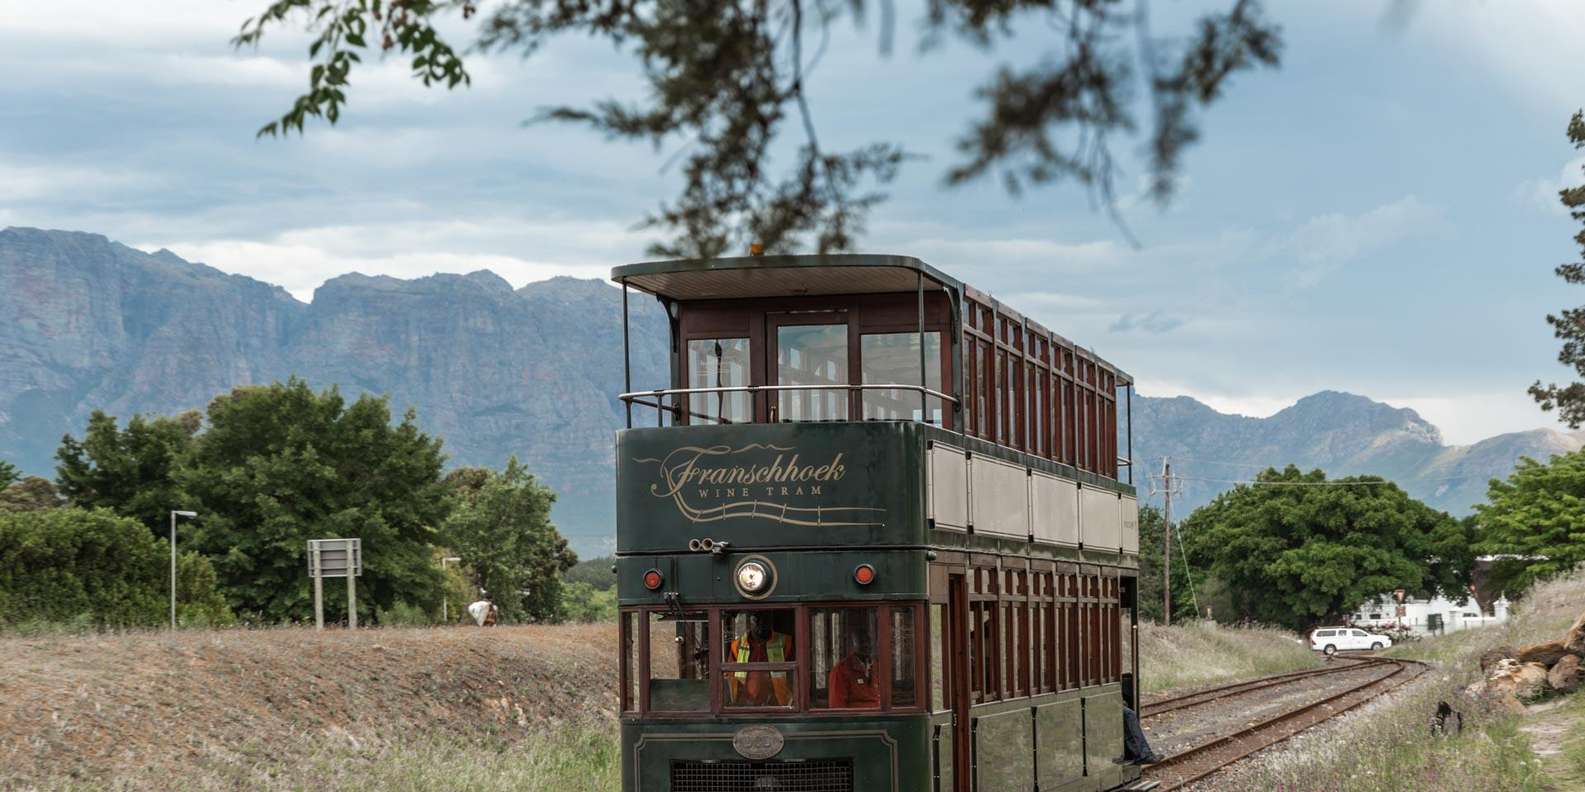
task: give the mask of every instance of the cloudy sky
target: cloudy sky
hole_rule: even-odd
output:
[[[1574,225],[1555,201],[1558,187],[1579,181],[1582,161],[1563,136],[1568,116],[1585,102],[1585,17],[1567,3],[1404,3],[1414,14],[1389,20],[1381,3],[1272,1],[1267,9],[1286,29],[1282,69],[1238,76],[1228,96],[1202,119],[1205,140],[1187,157],[1185,189],[1166,211],[1125,194],[1122,210],[1141,244],[1134,249],[1075,187],[1057,186],[1010,198],[991,182],[950,190],[940,184],[978,85],[998,61],[1029,62],[1051,43],[1030,34],[993,55],[953,45],[924,56],[902,45],[888,58],[876,54],[876,31],[841,30],[810,86],[823,143],[834,148],[892,139],[921,154],[873,217],[861,250],[915,254],[987,290],[1135,372],[1147,395],[1190,394],[1224,410],[1264,416],[1316,389],[1343,389],[1421,411],[1454,443],[1550,424],[1523,392],[1531,381],[1564,377],[1544,314],[1580,301],[1550,271],[1573,256]],[[632,224],[677,185],[663,165],[676,149],[612,144],[577,130],[519,124],[542,106],[634,94],[640,88],[632,62],[601,44],[569,40],[531,58],[473,58],[473,88],[449,94],[413,86],[397,62],[359,71],[344,122],[287,140],[254,140],[254,130],[284,109],[306,81],[304,38],[279,35],[258,51],[232,52],[226,41],[266,0],[0,0],[0,224],[94,231],[142,249],[169,248],[187,258],[282,285],[305,301],[325,279],[351,270],[408,277],[489,268],[518,285],[558,274],[603,277],[612,265],[640,259],[648,238]],[[1179,32],[1201,3],[1157,3],[1155,33]],[[900,41],[909,41],[914,4],[902,4]],[[1127,187],[1142,173],[1130,160]]]

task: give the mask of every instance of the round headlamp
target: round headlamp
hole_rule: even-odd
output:
[[[769,560],[761,556],[755,556],[744,560],[738,564],[733,575],[734,585],[742,596],[752,599],[760,599],[769,595],[776,585],[776,572]]]
[[[769,570],[761,563],[757,561],[748,561],[739,566],[736,575],[738,587],[747,593],[759,593],[765,589],[769,582]]]

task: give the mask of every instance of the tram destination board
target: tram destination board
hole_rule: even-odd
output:
[[[688,538],[729,534],[734,542],[759,546],[915,544],[922,540],[923,441],[915,424],[853,423],[667,427],[625,430],[618,437],[617,507],[619,524],[645,525],[646,531],[619,533],[623,551],[654,551],[685,545]]]
[[[334,539],[308,540],[308,557],[309,573],[311,577],[343,577],[354,576],[361,576],[362,568],[361,540],[357,538],[340,538]]]

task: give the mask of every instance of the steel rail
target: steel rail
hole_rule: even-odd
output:
[[[1429,666],[1419,661],[1383,658],[1383,663],[1397,666],[1392,672],[1319,700],[1288,711],[1230,734],[1186,749],[1148,767],[1145,773],[1161,783],[1156,792],[1167,792],[1198,781],[1257,752],[1285,741],[1309,728],[1348,712],[1420,676]],[[1410,669],[1418,669],[1413,675],[1360,698],[1311,722],[1286,731],[1269,740],[1257,740],[1252,746],[1239,749],[1237,753],[1202,769],[1191,768],[1181,776],[1172,772],[1174,768],[1202,758],[1213,751],[1268,730],[1275,730],[1327,706],[1376,686],[1382,686]],[[1373,666],[1377,663],[1350,667],[1355,669]]]
[[[1192,692],[1179,696],[1161,700],[1142,705],[1140,711],[1140,719],[1148,719],[1160,715],[1279,685],[1305,680],[1315,677],[1348,672],[1393,661],[1383,658],[1357,657],[1340,657],[1336,659],[1350,661],[1350,664],[1284,673]]]

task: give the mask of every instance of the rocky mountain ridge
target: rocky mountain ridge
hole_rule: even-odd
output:
[[[451,463],[499,466],[513,453],[560,494],[554,517],[583,553],[604,552],[612,530],[613,433],[623,422],[617,394],[622,388],[620,291],[601,281],[557,278],[516,288],[494,273],[444,274],[409,280],[352,273],[330,279],[305,304],[276,286],[184,260],[166,249],[147,254],[94,234],[8,227],[0,235],[0,385],[0,455],[31,473],[50,475],[61,435],[80,432],[94,408],[119,416],[202,408],[214,395],[237,385],[299,376],[317,388],[338,385],[345,394],[388,394],[394,411],[415,408],[426,431],[444,437]],[[1181,506],[1190,509],[1267,465],[1321,467],[1331,474],[1378,473],[1437,507],[1461,514],[1484,497],[1486,480],[1506,474],[1520,455],[1540,457],[1581,448],[1583,435],[1543,430],[1497,436],[1470,446],[1446,446],[1437,430],[1414,413],[1348,394],[1323,391],[1265,419],[1221,414],[1192,399],[1135,397],[1134,435],[1141,476],[1168,455],[1187,486]],[[651,299],[632,300],[634,387],[657,387],[665,380],[664,315]]]

